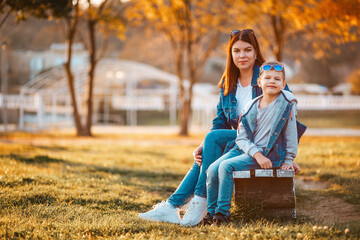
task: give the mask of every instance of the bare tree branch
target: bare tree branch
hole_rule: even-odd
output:
[[[4,24],[6,20],[9,16],[12,10],[11,7],[6,13],[4,17],[2,19],[0,23],[0,30],[3,24]]]

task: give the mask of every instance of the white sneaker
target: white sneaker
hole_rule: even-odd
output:
[[[180,209],[171,207],[164,201],[153,206],[153,210],[147,212],[139,214],[139,218],[151,221],[159,221],[173,223],[180,223],[180,217],[179,210]]]
[[[195,196],[190,202],[186,213],[180,223],[181,226],[194,226],[200,223],[205,216],[207,212],[207,202],[206,198],[197,197]]]

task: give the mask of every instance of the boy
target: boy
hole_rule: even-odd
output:
[[[233,191],[233,171],[245,170],[249,169],[281,167],[281,169],[292,169],[292,162],[295,157],[297,152],[298,138],[296,120],[296,100],[292,93],[283,90],[286,84],[284,66],[280,63],[276,61],[264,63],[260,69],[260,75],[258,81],[258,85],[262,88],[263,94],[249,102],[241,112],[236,142],[236,146],[229,152],[221,157],[210,166],[207,171],[207,209],[208,213],[203,220],[203,224],[211,224],[220,225],[224,223],[229,223],[229,210],[231,206],[231,199]]]

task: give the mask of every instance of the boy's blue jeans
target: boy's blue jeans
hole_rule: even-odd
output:
[[[187,203],[190,197],[194,194],[201,197],[207,197],[206,184],[206,177],[207,179],[206,171],[210,165],[220,157],[221,157],[225,148],[227,143],[232,140],[236,139],[237,134],[237,130],[222,129],[214,130],[208,133],[205,138],[204,141],[202,153],[202,163],[200,168],[195,161],[192,167],[182,181],[177,189],[170,197],[167,201],[177,207],[181,206]]]
[[[218,212],[222,213],[227,216],[231,215],[229,212],[231,205],[231,199],[233,192],[233,171],[245,170],[252,169],[260,168],[256,160],[247,154],[245,154],[237,147],[233,147],[229,152],[225,154],[210,165],[207,171],[207,200],[207,210],[212,216]]]

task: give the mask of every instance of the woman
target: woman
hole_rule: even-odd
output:
[[[259,68],[265,60],[262,54],[256,37],[252,29],[244,29],[231,31],[227,54],[227,63],[225,71],[219,83],[220,91],[220,100],[217,106],[217,116],[213,121],[213,126],[201,145],[195,149],[193,154],[195,162],[177,189],[166,202],[164,201],[154,206],[154,209],[145,213],[139,214],[140,218],[153,221],[161,221],[173,223],[178,223],[185,226],[194,226],[198,224],[206,214],[207,199],[206,198],[206,171],[209,166],[235,144],[237,133],[238,120],[240,112],[247,102],[262,94],[262,90],[257,84],[257,79],[259,75]],[[182,219],[180,218],[179,209],[187,203],[192,195],[196,195],[190,200],[186,213]],[[286,90],[289,90],[286,85]]]

